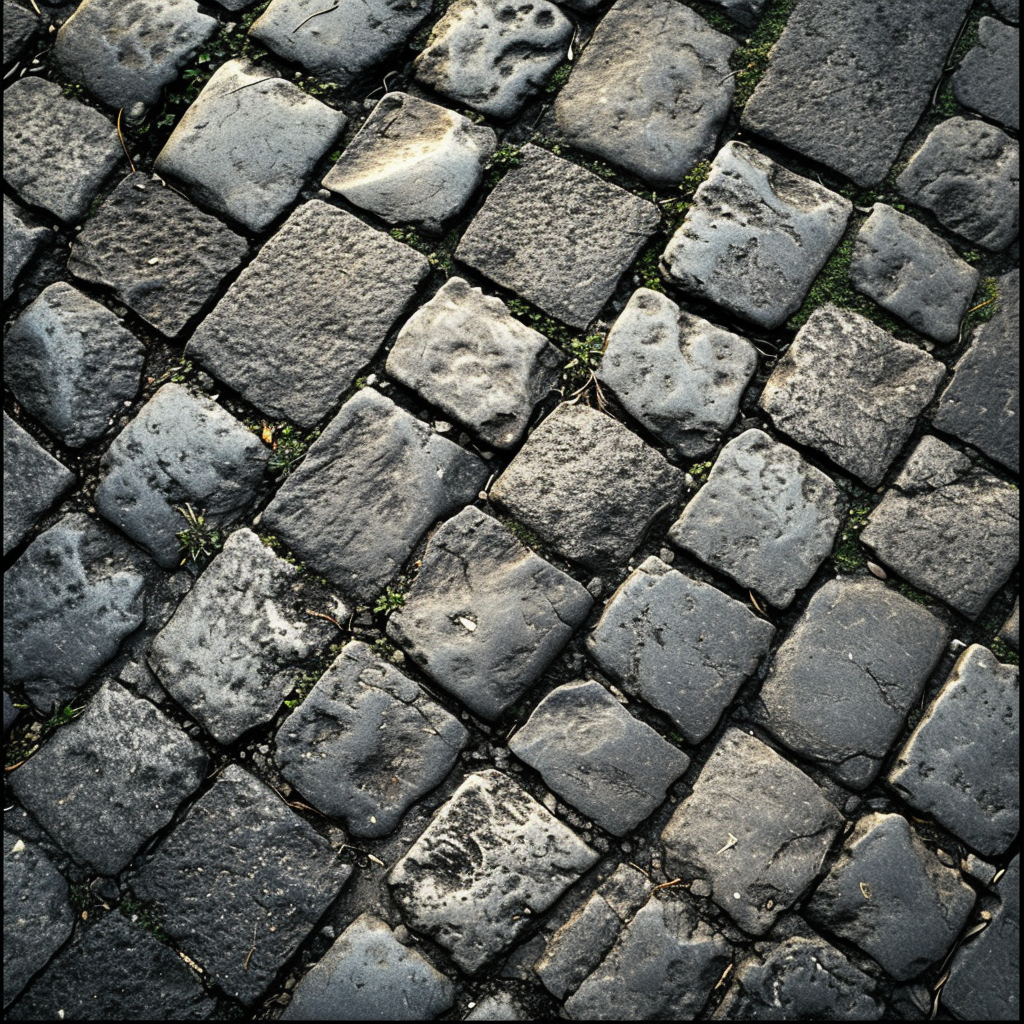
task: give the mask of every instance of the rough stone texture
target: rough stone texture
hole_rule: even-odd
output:
[[[1019,30],[990,17],[982,17],[978,25],[979,45],[968,52],[952,78],[953,95],[963,105],[1014,130],[1019,129]]]
[[[31,226],[25,222],[23,213],[13,201],[4,195],[3,204],[3,246],[4,250],[3,269],[3,301],[7,301],[13,293],[18,276],[40,247],[52,236],[45,228]],[[5,19],[7,7],[5,3]]]
[[[4,0],[3,7],[3,66],[5,70],[19,57],[31,39],[41,26],[41,19],[27,8],[11,0]]]
[[[4,340],[5,381],[23,407],[66,445],[78,448],[100,437],[138,393],[144,361],[144,347],[112,312],[66,283],[60,282],[48,286],[21,315]]]
[[[101,480],[94,499],[99,512],[149,551],[163,568],[175,568],[182,559],[177,534],[185,529],[185,521],[177,507],[189,504],[220,526],[229,524],[251,506],[258,495],[269,450],[237,420],[211,400],[191,394],[184,386],[172,383],[162,386],[110,446],[101,463]]]
[[[733,727],[725,732],[702,771],[691,794],[680,805],[662,834],[670,878],[705,879],[710,886],[712,899],[745,930],[759,936],[771,927],[777,916],[797,901],[815,878],[843,820],[812,780],[765,744]]]
[[[839,858],[807,904],[806,912],[813,922],[864,950],[897,980],[911,979],[942,958],[959,934],[975,902],[975,893],[961,878],[958,871],[944,866],[912,832],[906,819],[897,814],[871,814],[861,819],[845,843]]]
[[[750,341],[686,312],[665,295],[643,288],[636,291],[610,331],[601,365],[597,371],[598,380],[612,390],[629,413],[655,435],[691,460],[710,454],[738,415],[740,400],[757,367],[757,353]]]
[[[482,182],[485,164],[498,146],[494,131],[448,109],[404,93],[396,92],[384,96],[323,181],[324,186],[392,224],[414,223],[428,231],[440,232],[447,221],[461,211]]]
[[[531,915],[545,911],[569,885],[596,863],[598,855],[504,774],[491,770],[468,776],[388,877],[392,892],[410,926],[426,933],[450,952],[460,968],[471,974],[513,942],[527,925]]]
[[[144,174],[138,173],[126,177],[73,238],[68,269],[81,280],[111,289],[120,301],[165,335],[176,338],[211,301],[223,279],[239,267],[249,254],[249,244],[217,219],[199,210],[173,189]]]
[[[941,122],[929,135],[897,179],[897,189],[909,201],[932,212],[943,226],[971,241],[995,251],[1006,249],[1017,236],[1019,228],[1019,143],[1004,132],[979,120],[954,117]]]
[[[790,605],[797,591],[806,585],[831,550],[840,525],[841,494],[830,478],[806,462],[794,449],[776,442],[760,430],[750,429],[728,443],[720,454],[705,485],[694,496],[668,534],[672,542],[781,608]]]
[[[746,27],[752,27],[757,24],[768,0],[709,0],[712,4],[723,9],[728,16],[738,23]]]
[[[431,537],[419,572],[406,597],[405,604],[391,615],[386,631],[427,674],[481,717],[493,721],[511,707],[540,676],[586,618],[593,600],[584,587],[529,550],[498,522],[471,505],[439,528]]]
[[[408,807],[447,777],[468,737],[465,727],[423,692],[419,686],[392,666],[376,658],[366,644],[351,641],[277,733],[275,758],[284,777],[323,814],[344,819],[347,829],[357,837],[379,837],[395,830]]]
[[[1013,24],[1018,24],[1019,20],[1019,4],[1020,0],[990,0],[991,5],[1004,20]]]
[[[315,654],[337,633],[333,624],[307,611],[327,602],[317,586],[301,579],[298,569],[275,554],[249,529],[234,532],[154,641],[147,660],[165,688],[220,744],[233,744],[248,730],[269,721],[279,710],[282,700],[294,686],[299,665]],[[332,617],[344,619],[347,612],[344,606],[330,608]]]
[[[130,884],[136,895],[156,912],[166,932],[227,994],[249,1005],[257,1000],[342,888],[352,869],[339,861],[333,847],[292,811],[269,788],[232,763],[222,771],[211,789],[195,804]]]
[[[792,173],[744,143],[730,142],[715,156],[709,177],[700,185],[684,221],[668,245],[662,259],[662,273],[684,289],[768,330],[778,327],[799,308],[818,273],[840,241],[852,209],[851,202],[819,184]]]
[[[353,382],[358,372],[373,358],[431,268],[424,256],[366,225],[347,212],[315,200],[298,208],[243,272],[197,330],[186,352],[271,417],[284,417],[310,428],[328,414]]]
[[[462,1019],[468,1020],[530,1021],[534,1019],[533,1013],[522,1005],[512,993],[501,992],[484,998]]]
[[[930,435],[919,442],[882,501],[871,514],[860,539],[884,563],[914,586],[938,597],[968,617],[976,618],[1010,575],[1019,557],[1019,491],[973,464],[967,457]]]
[[[698,744],[710,733],[727,705],[767,652],[775,631],[772,625],[714,587],[681,574],[653,556],[645,560],[615,592],[587,641],[588,651],[604,672],[628,693],[642,699],[669,716],[689,743]]]
[[[838,5],[826,0],[809,0],[796,7],[772,53],[768,70],[745,107],[741,126],[844,174],[862,187],[876,184],[885,177],[930,100],[948,54],[955,41],[972,0],[915,0],[912,11],[902,4],[879,4],[872,0],[850,0]]]
[[[660,222],[658,208],[576,165],[530,143],[521,150],[521,164],[508,173],[489,196],[463,236],[455,252],[456,258],[570,326],[584,328],[599,314],[620,278]],[[572,218],[572,231],[566,230],[566,215]]]
[[[4,734],[6,735],[14,724],[19,716],[20,711],[14,704],[6,690],[4,690],[3,695],[4,727]]]
[[[762,722],[782,743],[799,754],[822,765],[842,783],[860,790],[873,780],[944,650],[948,630],[933,614],[877,581],[836,579],[825,583],[812,597],[806,610],[777,652],[757,702]]]
[[[728,61],[737,43],[730,37],[712,29],[701,17],[673,0],[618,0],[602,20],[574,66],[569,82],[559,91],[554,110],[563,134],[573,146],[607,160],[656,185],[675,186],[699,162],[713,153],[719,133],[729,112],[735,81]]]
[[[180,180],[188,193],[199,202],[257,232],[265,230],[292,204],[319,159],[329,150],[345,126],[346,116],[312,98],[290,82],[268,75],[267,71],[243,60],[229,60],[217,70],[179,122],[155,161],[155,172]]]
[[[1010,616],[1004,624],[999,634],[999,638],[1011,646],[1016,651],[1019,647],[1019,597],[1015,602],[1013,610]]]

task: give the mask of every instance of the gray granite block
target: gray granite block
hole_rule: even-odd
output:
[[[1013,24],[1019,24],[1019,4],[1020,0],[990,0],[991,5],[1002,19]]]
[[[13,293],[18,276],[33,257],[38,249],[51,237],[51,233],[42,227],[33,227],[25,221],[23,211],[5,195],[3,201],[3,301],[7,301]]]
[[[1019,597],[1015,602],[1013,610],[1010,616],[1004,624],[999,633],[999,638],[1009,645],[1016,651],[1019,647]]]
[[[483,997],[463,1019],[468,1020],[529,1021],[534,1019],[534,1014],[513,994],[506,991]]]
[[[3,67],[4,71],[20,57],[29,42],[43,24],[40,17],[24,6],[11,0],[4,0],[3,7]]]
[[[1019,30],[990,17],[982,17],[978,25],[979,43],[967,53],[952,78],[953,95],[963,105],[1014,130],[1019,130]]]

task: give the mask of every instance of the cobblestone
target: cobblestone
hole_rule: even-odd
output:
[[[40,28],[41,19],[31,11],[13,0],[4,0],[3,9],[3,67],[5,71],[22,55],[28,43]]]
[[[14,291],[17,278],[36,253],[45,243],[50,236],[44,228],[34,227],[27,223],[24,214],[12,200],[4,196],[3,204],[4,212],[3,230],[4,242],[3,298],[6,303]]]
[[[983,17],[978,24],[979,44],[967,53],[952,79],[953,94],[961,104],[1014,130],[1019,130],[1019,89],[1016,83],[1016,76],[1019,63],[1019,29],[1010,27],[993,18]]]

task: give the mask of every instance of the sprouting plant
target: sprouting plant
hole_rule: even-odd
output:
[[[271,445],[272,451],[266,467],[269,471],[283,479],[295,469],[305,456],[313,442],[319,437],[320,430],[304,431],[294,425],[285,423],[273,425],[263,424],[262,437]]]
[[[207,522],[205,514],[196,512],[189,502],[182,506],[175,506],[176,510],[182,515],[186,523],[185,528],[176,534],[182,552],[184,556],[180,564],[184,565],[191,562],[201,569],[223,547],[224,539],[223,533],[215,526]]]
[[[387,586],[385,590],[377,599],[373,607],[374,613],[381,614],[388,614],[403,607],[405,603],[405,594],[403,590],[397,587]]]
[[[687,469],[687,473],[698,487],[702,486],[707,481],[713,465],[712,461],[702,461],[694,463]]]
[[[487,163],[485,183],[489,186],[495,186],[509,170],[520,165],[522,160],[521,148],[504,142],[495,152]]]

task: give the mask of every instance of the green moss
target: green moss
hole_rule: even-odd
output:
[[[440,240],[432,240],[425,238],[412,226],[391,228],[390,233],[392,237],[424,254],[432,268],[441,272],[447,277],[451,275],[454,265],[454,251],[458,243],[459,237],[458,231],[454,229]]]
[[[337,642],[314,655],[302,670],[295,673],[292,678],[292,687],[283,703],[285,707],[291,710],[298,706],[305,700],[309,693],[340,653],[343,645]]]
[[[561,64],[552,74],[544,88],[544,91],[549,94],[555,94],[563,87],[568,80],[574,65],[567,61]]]
[[[981,280],[975,297],[975,302],[965,315],[962,325],[962,337],[967,337],[969,333],[981,324],[991,319],[998,308],[998,294],[997,279],[993,277],[986,277]]]
[[[537,550],[543,546],[542,542],[538,536],[530,529],[515,519],[507,518],[503,520],[505,527],[525,545],[533,550]]]
[[[867,559],[866,554],[859,541],[859,536],[866,524],[873,507],[871,503],[865,499],[867,492],[863,493],[848,511],[846,521],[839,536],[838,542],[832,556],[833,563],[840,573],[847,574],[858,572],[865,567]]]
[[[122,915],[161,941],[166,941],[168,936],[157,916],[132,897],[126,897],[120,903],[118,908]]]
[[[663,238],[659,238],[647,245],[641,253],[634,265],[634,276],[640,286],[661,293],[665,294],[665,286],[660,270],[660,259],[665,247],[665,242]]]
[[[897,585],[896,589],[905,597],[913,602],[923,606],[931,606],[935,601],[906,582],[902,582]]]
[[[386,637],[380,637],[373,642],[370,646],[373,653],[378,657],[384,660],[389,660],[397,649]]]
[[[736,84],[733,102],[737,111],[744,107],[768,68],[771,50],[780,37],[795,6],[797,0],[770,0],[760,21],[749,37],[732,54],[730,65],[736,73]]]
[[[688,0],[688,5],[706,21],[711,27],[724,34],[733,35],[740,30],[740,26],[721,11],[710,4],[701,0]]]
[[[1019,665],[1019,657],[1018,652],[1014,651],[1006,642],[999,637],[995,637],[988,646],[992,652],[1000,662],[1006,664]]]
[[[490,187],[496,186],[508,171],[520,165],[522,161],[521,148],[507,143],[502,143],[491,157],[486,166],[485,181],[486,185]]]
[[[301,463],[313,442],[320,436],[320,430],[305,431],[298,427],[286,422],[271,425],[263,424],[261,435],[265,441],[271,444],[272,452],[267,464],[268,471],[283,480]]]

